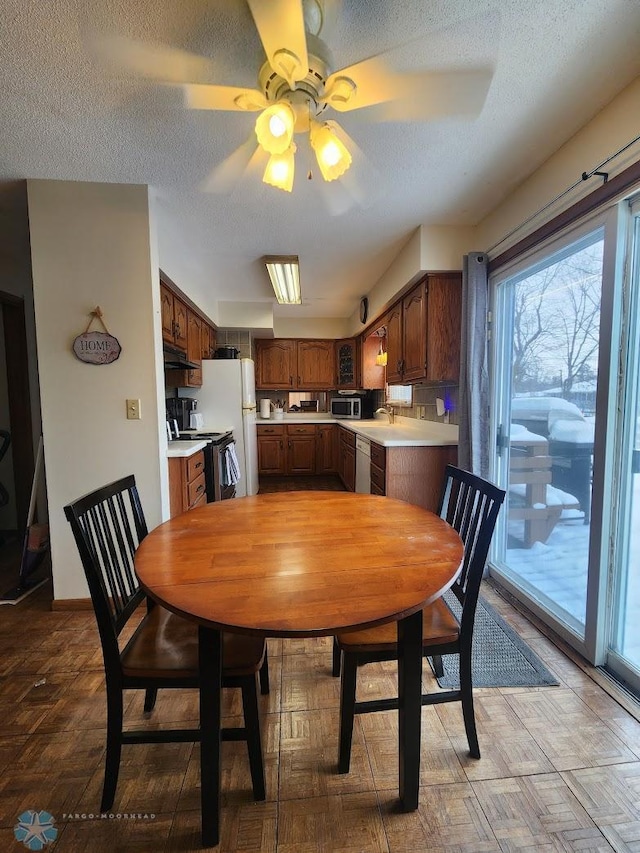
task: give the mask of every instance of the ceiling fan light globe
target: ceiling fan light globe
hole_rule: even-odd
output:
[[[255,132],[259,144],[268,154],[282,154],[291,146],[293,137],[296,118],[293,110],[290,105],[285,102],[279,102],[267,108],[258,116],[255,126]]]
[[[288,192],[292,192],[295,168],[294,156],[296,147],[293,143],[286,152],[278,154],[272,154],[267,164],[263,177],[263,182],[267,184]]]
[[[315,124],[311,130],[310,137],[311,145],[315,153],[319,168],[325,181],[329,182],[342,176],[350,168],[352,161],[351,155],[346,147],[327,125]]]

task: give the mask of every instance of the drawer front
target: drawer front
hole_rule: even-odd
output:
[[[287,427],[287,433],[289,436],[296,435],[315,435],[316,431],[316,425],[312,424],[301,424],[293,425],[289,424]]]
[[[344,443],[355,448],[356,437],[355,433],[340,426],[340,440]]]
[[[187,484],[188,503],[189,509],[193,508],[199,500],[204,498],[206,501],[206,488],[204,470],[195,480]]]
[[[275,425],[271,426],[263,425],[258,425],[257,430],[258,436],[265,435],[280,436],[284,436],[285,432],[285,425]]]
[[[385,494],[385,472],[374,463],[372,458],[370,469],[371,487],[373,493],[373,487],[376,487],[376,494]]]
[[[386,449],[381,445],[371,442],[370,448],[371,450],[371,463],[383,470],[386,468]]]
[[[186,459],[186,465],[187,483],[190,483],[201,475],[204,475],[204,453],[202,450]]]

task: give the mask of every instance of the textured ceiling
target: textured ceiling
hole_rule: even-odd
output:
[[[428,122],[379,123],[369,120],[367,112],[334,114],[367,157],[359,169],[367,203],[336,215],[335,205],[344,201],[339,188],[306,178],[306,145],[299,145],[295,186],[291,195],[263,185],[259,176],[247,176],[225,195],[203,191],[212,169],[252,136],[253,114],[186,111],[178,88],[162,85],[100,61],[91,45],[97,35],[121,35],[146,44],[163,44],[208,58],[197,82],[254,87],[263,56],[251,15],[242,0],[0,0],[0,180],[43,178],[150,184],[157,190],[160,240],[181,247],[196,278],[220,300],[272,301],[272,295],[259,259],[266,254],[299,254],[303,278],[304,306],[275,308],[275,316],[348,317],[362,294],[368,292],[414,229],[420,224],[473,225],[640,73],[640,2],[631,0],[343,0],[329,40],[335,70],[387,50],[399,70],[492,68],[494,75],[482,113],[472,121],[457,118]]]

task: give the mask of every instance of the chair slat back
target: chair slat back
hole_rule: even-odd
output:
[[[129,475],[80,498],[64,508],[65,514],[71,526],[88,583],[104,650],[108,645],[110,655],[117,647],[117,638],[127,621],[144,597],[134,572],[134,555],[139,544],[148,532],[134,477]]]
[[[484,479],[449,464],[445,471],[445,479],[438,512],[459,534],[463,542],[464,550],[462,570],[452,589],[462,606],[461,624],[473,623],[479,590],[497,517],[505,496],[505,491]]]

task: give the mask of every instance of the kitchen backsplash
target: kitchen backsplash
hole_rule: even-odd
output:
[[[443,399],[445,409],[449,411],[449,423],[454,424],[459,424],[458,411],[458,385],[445,385],[441,383],[430,385],[413,385],[413,401],[411,407],[397,409],[398,413],[404,417],[419,419],[419,411],[424,410],[423,420],[443,423],[443,417],[437,416],[436,399]],[[327,412],[329,400],[336,395],[332,392],[300,392],[266,391],[257,390],[257,399],[268,398],[275,404],[285,401],[285,407],[288,412],[292,406],[303,408],[300,401],[318,401],[318,412]],[[374,393],[374,404],[377,408],[385,405],[385,392],[377,389]]]

